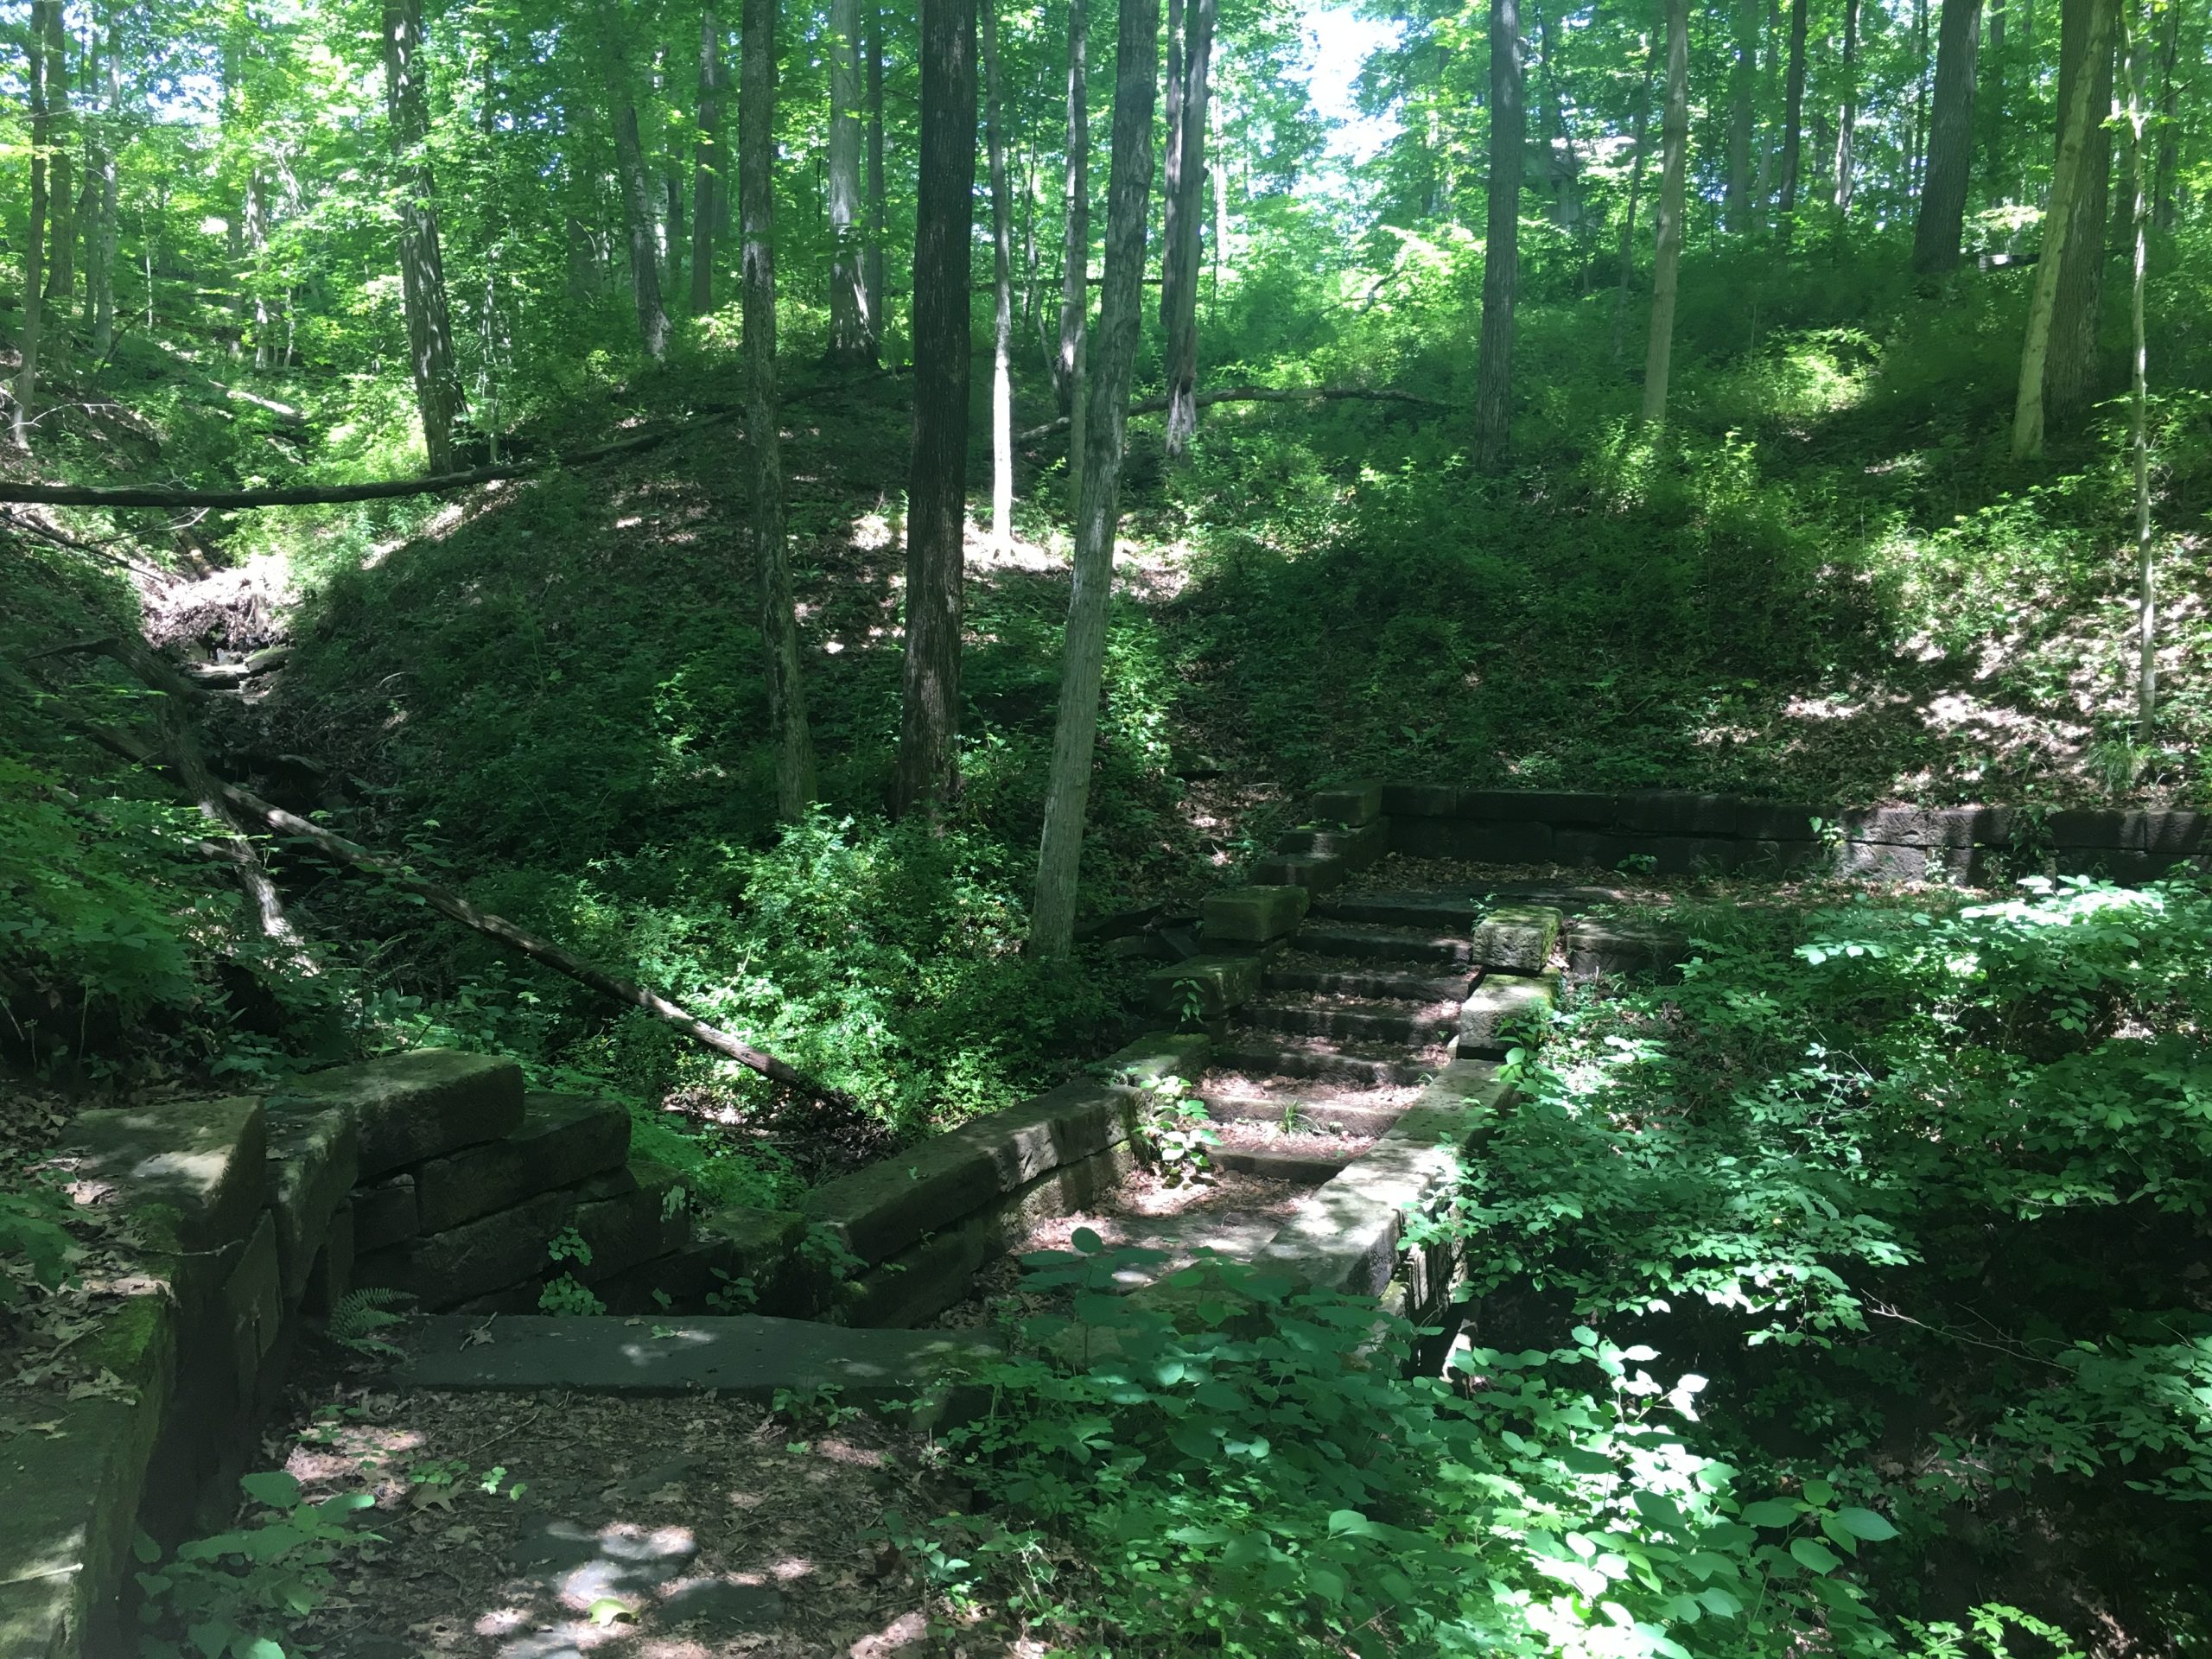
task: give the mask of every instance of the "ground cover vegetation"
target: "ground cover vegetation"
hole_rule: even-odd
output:
[[[1367,774],[1561,787],[1701,786],[1820,802],[2202,803],[2212,394],[2202,10],[2153,0],[1382,6],[1349,78],[1344,19],[1276,3],[785,7],[18,3],[0,6],[0,159],[12,442],[0,475],[0,1058],[71,1095],[264,1083],[302,1066],[429,1041],[514,1052],[542,1084],[615,1095],[702,1201],[785,1202],[826,1171],[1065,1077],[1128,1029],[1135,968],[1079,938],[1079,919],[1192,894],[1262,849],[1311,784]],[[1461,1206],[1492,1330],[1433,1388],[1374,1368],[1329,1404],[1369,1336],[1344,1309],[1257,1287],[1259,1321],[1147,1336],[1148,1374],[1021,1361],[976,1466],[995,1518],[928,1537],[962,1617],[1023,1618],[1101,1650],[1551,1648],[1605,1652],[2199,1650],[2205,1409],[2202,891],[2179,882],[2135,898],[2101,887],[1713,911],[1688,982],[1575,1009],[1524,1057],[1523,1096]],[[424,881],[663,995],[818,1086],[785,1088],[436,910]],[[12,1168],[0,1201],[0,1308],[67,1275],[66,1215]],[[222,784],[392,860],[367,877]]]

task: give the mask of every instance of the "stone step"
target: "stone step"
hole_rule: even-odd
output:
[[[1296,1129],[1319,1129],[1359,1136],[1378,1135],[1393,1125],[1406,1106],[1402,1100],[1392,1104],[1363,1104],[1363,1092],[1317,1088],[1311,1080],[1287,1080],[1272,1089],[1256,1090],[1247,1087],[1217,1089],[1202,1084],[1199,1097],[1213,1121],[1228,1123],[1248,1122],[1286,1126]],[[1395,1090],[1363,1091],[1383,1100],[1395,1100]]]
[[[1261,982],[1266,989],[1320,992],[1370,999],[1408,1000],[1424,1002],[1462,1000],[1471,987],[1473,976],[1468,973],[1438,975],[1434,962],[1378,960],[1351,964],[1343,958],[1288,952],[1268,962]]]
[[[1568,973],[1579,978],[1606,975],[1624,976],[1649,973],[1671,977],[1692,952],[1687,936],[1658,924],[1585,918],[1573,922],[1567,933]]]
[[[1440,1050],[1432,1056],[1409,1055],[1404,1045],[1337,1042],[1242,1027],[1231,1030],[1214,1049],[1211,1058],[1217,1068],[1250,1075],[1314,1078],[1377,1086],[1415,1084],[1439,1070],[1444,1063]]]
[[[1001,1345],[988,1332],[858,1328],[760,1316],[530,1317],[434,1316],[410,1322],[400,1336],[409,1357],[398,1367],[397,1382],[411,1389],[528,1392],[551,1390],[643,1395],[706,1391],[767,1402],[783,1389],[804,1397],[827,1387],[851,1403],[879,1403],[911,1398],[941,1372],[996,1356]]]
[[[1332,957],[1462,964],[1471,961],[1471,946],[1467,937],[1431,928],[1387,926],[1359,922],[1332,919],[1306,922],[1295,937],[1295,948],[1300,953]]]
[[[1288,995],[1255,999],[1243,1006],[1240,1016],[1253,1027],[1300,1035],[1416,1046],[1448,1038],[1457,1027],[1458,1001],[1417,1002],[1409,1001],[1325,1000]]]
[[[1304,1185],[1318,1185],[1338,1175],[1354,1160],[1354,1153],[1296,1152],[1245,1147],[1214,1146],[1205,1149],[1209,1163],[1218,1169]]]
[[[1415,891],[1384,891],[1333,896],[1314,903],[1313,915],[1338,920],[1463,935],[1471,929],[1481,907],[1471,894]]]

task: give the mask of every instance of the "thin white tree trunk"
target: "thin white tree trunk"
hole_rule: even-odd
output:
[[[46,62],[48,9],[58,13],[60,0],[35,0],[26,37],[30,142],[29,216],[23,264],[23,319],[19,341],[19,368],[13,391],[12,434],[16,448],[27,451],[35,401],[44,291],[44,254],[48,204],[48,149],[50,137]]]
[[[875,350],[861,227],[861,84],[859,0],[831,0],[829,48],[830,99],[828,160],[829,217],[832,246],[830,356],[833,361],[851,365],[874,360]]]
[[[1013,541],[1014,461],[1013,451],[1011,209],[1004,129],[995,0],[980,0],[981,44],[986,86],[986,123],[988,178],[992,203],[995,310],[992,411],[994,469],[990,546],[1001,555],[1011,550]]]
[[[1667,0],[1667,92],[1662,128],[1662,175],[1657,213],[1653,302],[1641,411],[1643,421],[1655,425],[1663,422],[1669,387],[1672,337],[1682,247],[1688,130],[1688,0]]]
[[[2133,198],[2132,364],[2132,454],[2135,502],[2139,589],[2136,743],[2146,748],[2153,739],[2158,709],[2156,550],[2152,530],[2148,447],[2146,289],[2152,180],[2146,153],[2148,46],[2145,29],[2126,18],[2128,97]]]

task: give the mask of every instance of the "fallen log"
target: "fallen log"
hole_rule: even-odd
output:
[[[240,491],[207,491],[157,486],[56,485],[0,480],[0,500],[56,505],[224,511],[286,505],[330,505],[441,493],[588,464],[652,448],[680,435],[735,421],[741,411],[732,410],[593,448],[528,461],[484,467],[463,472],[341,486],[285,486]]]
[[[1248,385],[1200,390],[1195,398],[1199,408],[1228,402],[1287,402],[1352,399],[1398,402],[1439,410],[1452,407],[1446,402],[1395,389],[1339,386],[1281,388]],[[1071,424],[1070,417],[1065,416],[1016,434],[1016,442],[1028,443],[1065,430]],[[1129,415],[1163,412],[1169,407],[1169,399],[1164,396],[1144,399],[1129,405]]]

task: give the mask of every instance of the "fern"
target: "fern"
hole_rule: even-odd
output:
[[[366,1287],[350,1292],[335,1304],[327,1322],[326,1333],[331,1342],[361,1355],[387,1358],[404,1357],[404,1350],[378,1332],[404,1322],[407,1313],[391,1311],[404,1308],[415,1300],[409,1293],[389,1288]]]

